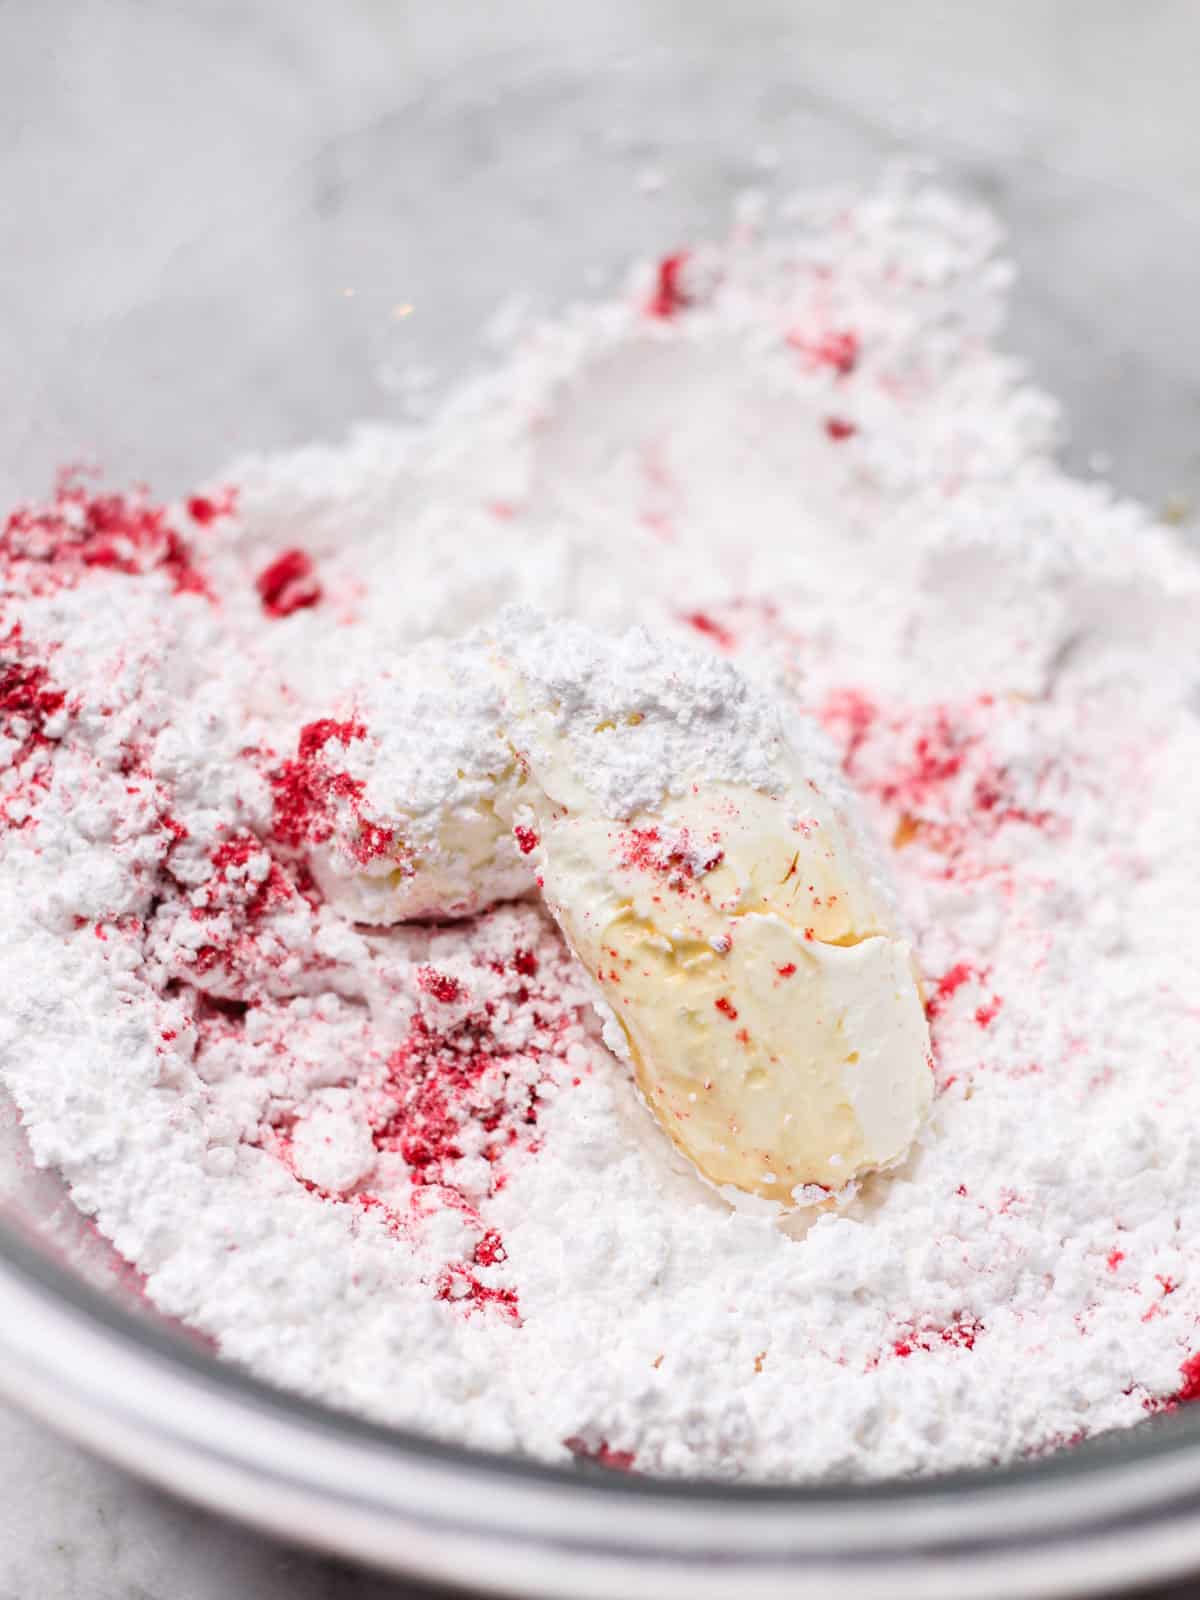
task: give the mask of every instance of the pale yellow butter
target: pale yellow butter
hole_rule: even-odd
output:
[[[552,795],[573,789],[568,776],[543,769],[533,771],[544,897],[578,957],[592,974],[624,1032],[641,1092],[668,1135],[710,1181],[788,1203],[795,1188],[815,1184],[834,1189],[870,1170],[894,1163],[906,1154],[932,1097],[928,1031],[910,948],[892,930],[849,830],[823,796],[800,777],[775,796],[731,784],[701,784],[656,812],[621,821],[556,806]]]

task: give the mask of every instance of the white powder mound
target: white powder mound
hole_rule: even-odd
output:
[[[1043,1452],[1200,1394],[1200,1036],[1190,922],[1200,889],[1196,615],[1200,566],[1141,510],[1056,468],[1054,409],[994,347],[1009,277],[990,218],[946,195],[896,180],[865,196],[802,196],[769,226],[633,275],[626,296],[526,330],[497,371],[470,384],[425,428],[360,430],[343,446],[239,463],[219,490],[170,509],[67,478],[50,507],[15,511],[0,537],[0,975],[0,1076],[19,1104],[37,1160],[60,1167],[78,1204],[138,1269],[154,1302],[212,1336],[228,1359],[329,1403],[476,1445],[661,1473],[783,1480],[923,1473]],[[346,886],[392,879],[399,801],[411,826],[448,800],[471,810],[512,754],[497,740],[495,704],[450,640],[485,624],[548,708],[623,729],[587,777],[616,815],[681,781],[681,765],[753,764],[780,717],[817,764],[828,747],[877,834],[926,979],[938,1098],[914,1155],[838,1209],[813,1208],[785,1225],[713,1195],[662,1138],[601,1038],[586,982],[535,899],[522,833],[500,830],[460,883],[452,921],[367,931]]]
[[[776,703],[753,689],[729,663],[689,649],[668,648],[641,629],[622,633],[616,644],[569,620],[544,625],[516,610],[501,614],[498,655],[518,675],[525,705],[534,720],[531,753],[535,766],[554,759],[545,737],[563,748],[566,766],[604,816],[622,818],[657,808],[669,795],[685,794],[697,779],[746,784],[769,792],[779,784],[777,765],[783,735]],[[801,732],[800,748],[818,778],[827,776],[820,736]]]

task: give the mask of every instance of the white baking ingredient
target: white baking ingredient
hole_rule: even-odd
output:
[[[225,1356],[298,1391],[439,1435],[562,1461],[581,1451],[642,1471],[775,1479],[903,1474],[1003,1460],[1137,1420],[1194,1383],[1200,1294],[1200,1081],[1193,956],[1200,770],[1194,635],[1200,568],[1145,512],[1055,467],[1055,410],[994,347],[1009,277],[991,220],[950,196],[896,180],[865,196],[804,196],[764,230],[690,256],[670,296],[642,272],[621,299],[529,328],[497,371],[468,385],[424,428],[359,430],[343,445],[236,464],[237,515],[171,510],[216,601],[196,592],[184,557],[138,501],[103,510],[86,484],[50,518],[16,517],[4,535],[0,916],[0,1067],[39,1161],[61,1168],[77,1203],[142,1271],[154,1302],[214,1337]],[[359,691],[425,640],[457,636],[510,601],[617,635],[634,623],[715,653],[695,684],[700,707],[727,651],[824,727],[879,836],[926,981],[939,1092],[916,1151],[840,1209],[814,1203],[797,1226],[713,1195],[658,1135],[638,1104],[627,1066],[604,1048],[584,978],[536,901],[379,933],[356,924],[339,898],[338,838],[376,860],[371,777],[355,777]],[[415,794],[430,755],[461,748],[466,789],[492,766],[486,738],[435,695],[394,745]],[[254,578],[294,548],[313,562],[322,595],[283,617],[267,612]],[[495,834],[480,849],[489,897],[529,886],[520,840]]]

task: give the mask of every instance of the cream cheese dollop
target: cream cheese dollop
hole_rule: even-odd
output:
[[[467,912],[535,886],[616,1023],[644,1101],[670,1139],[709,1182],[790,1206],[901,1161],[911,1146],[932,1098],[929,1039],[918,976],[865,833],[808,724],[784,725],[770,699],[727,664],[633,634],[614,641],[524,612],[506,612],[495,627],[423,656],[417,676],[400,671],[374,689],[363,718],[371,736],[345,760],[354,762],[374,827],[393,830],[396,857],[361,868],[335,838],[313,863],[327,894],[362,922]],[[474,729],[474,742],[419,765],[411,751],[420,734],[420,713],[438,725]]]
[[[894,931],[850,826],[800,769],[781,770],[778,791],[769,794],[738,784],[694,782],[683,795],[626,820],[605,816],[582,804],[570,773],[542,760],[530,766],[544,899],[576,955],[596,981],[624,1036],[641,1094],[668,1136],[710,1181],[790,1205],[808,1185],[832,1190],[906,1155],[932,1098],[928,1029],[911,947]]]

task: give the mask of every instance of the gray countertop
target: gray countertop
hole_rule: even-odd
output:
[[[291,1550],[172,1499],[92,1457],[20,1415],[0,1407],[0,1600],[241,1600],[423,1600],[429,1591],[355,1571],[342,1563]]]

